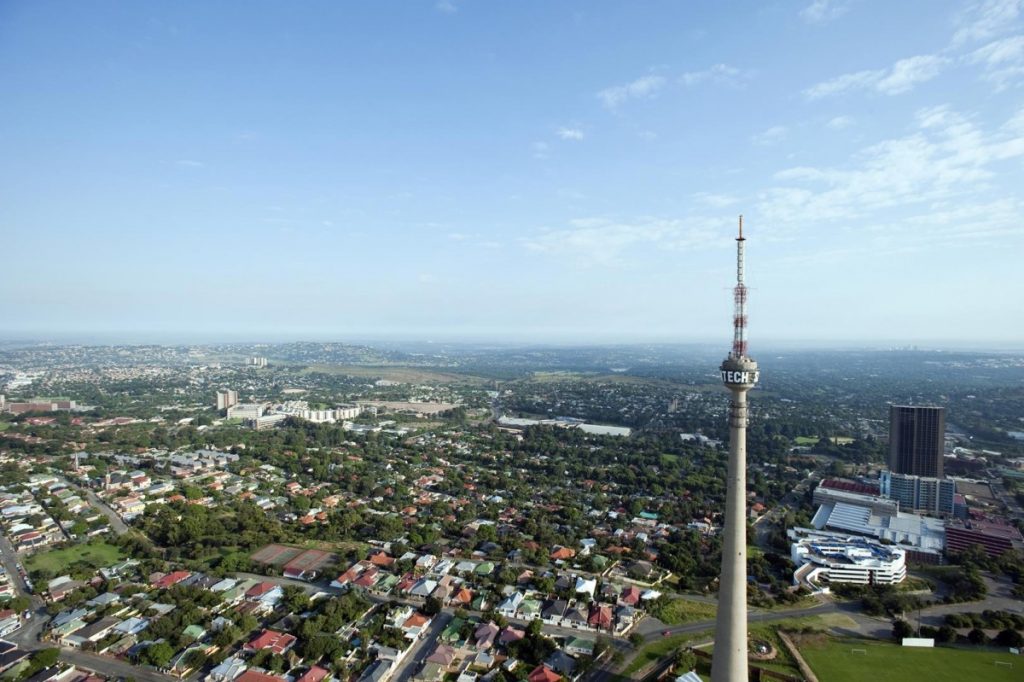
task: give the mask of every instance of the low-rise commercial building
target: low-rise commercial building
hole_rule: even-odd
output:
[[[791,558],[798,568],[794,573],[794,584],[802,584],[814,589],[836,583],[847,583],[871,585],[885,585],[901,583],[906,577],[906,551],[900,547],[884,544],[862,537],[803,529],[790,529],[789,536],[792,541]]]

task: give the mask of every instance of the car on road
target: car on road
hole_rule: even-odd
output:
[[[671,631],[670,630],[666,630],[662,631],[662,637],[667,637],[671,635]]]

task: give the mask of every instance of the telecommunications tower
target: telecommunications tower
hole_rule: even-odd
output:
[[[724,533],[720,579],[719,600],[715,631],[714,655],[712,661],[712,682],[748,682],[747,610],[746,597],[746,452],[747,393],[758,381],[758,364],[747,355],[746,318],[747,289],[744,283],[744,244],[742,215],[740,216],[737,243],[737,281],[734,291],[734,336],[732,350],[720,367],[722,380],[731,393],[729,416],[730,434]]]

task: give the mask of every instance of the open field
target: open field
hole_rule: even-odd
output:
[[[820,439],[820,436],[799,436],[794,439],[794,443],[799,446],[812,446],[817,444]],[[830,439],[833,444],[838,445],[845,445],[853,442],[855,440],[851,437],[841,436],[837,436]]]
[[[40,569],[47,570],[56,575],[60,575],[66,572],[69,566],[82,561],[96,568],[107,566],[115,563],[123,557],[118,547],[102,542],[91,542],[87,544],[74,545],[64,548],[41,552],[33,555],[25,560],[25,566],[28,571]]]
[[[874,682],[900,682],[913,679],[923,679],[932,682],[971,680],[984,680],[994,682],[1024,679],[1024,658],[1007,653],[978,650],[943,648],[926,649],[906,648],[894,644],[869,640],[839,639],[829,637],[804,641],[800,646],[800,651],[809,665],[821,680],[831,682],[856,681],[870,679]]]
[[[716,608],[715,604],[684,599],[675,599],[659,610],[656,617],[663,622],[669,625],[676,625],[691,622],[714,619],[716,614]]]
[[[315,364],[301,371],[305,374],[317,373],[390,380],[401,383],[419,384],[434,383],[460,383],[478,385],[488,383],[489,380],[479,377],[412,367],[391,367]]]
[[[392,411],[410,411],[425,415],[433,415],[456,408],[458,405],[451,403],[415,402],[387,401],[364,401],[360,400],[359,405],[369,405],[381,409]]]

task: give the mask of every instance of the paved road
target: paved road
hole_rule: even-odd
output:
[[[5,535],[0,535],[0,557],[12,583],[19,595],[24,595],[30,597],[32,618],[24,622],[21,627],[6,636],[7,640],[13,642],[22,649],[31,650],[39,648],[38,638],[48,618],[43,601],[39,596],[28,593],[26,584],[21,574],[17,569],[18,557],[13,547]]]
[[[419,668],[420,661],[432,652],[437,639],[453,618],[452,614],[443,611],[433,619],[427,633],[413,645],[411,649],[406,655],[402,662],[394,672],[392,678],[396,682],[404,682],[412,676]]]
[[[61,650],[61,660],[71,664],[79,668],[88,670],[114,678],[118,677],[135,679],[140,682],[180,682],[177,678],[163,674],[149,667],[138,666],[113,658],[88,653],[75,649],[66,648]]]
[[[129,528],[107,503],[99,498],[92,490],[81,488],[90,502],[90,503],[106,516],[112,528],[116,534],[120,535],[128,532]]]
[[[0,558],[11,582],[19,594],[28,594],[27,587],[17,567],[19,559],[13,546],[5,534],[0,534]]]

